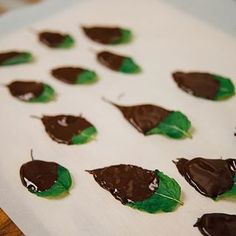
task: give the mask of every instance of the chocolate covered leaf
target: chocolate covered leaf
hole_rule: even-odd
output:
[[[219,81],[220,82],[218,90],[216,96],[215,100],[222,100],[226,99],[235,95],[235,89],[234,85],[230,79],[217,75],[213,75],[213,77],[214,79]]]
[[[71,176],[68,170],[65,168],[59,165],[58,166],[58,178],[55,182],[53,186],[49,189],[45,191],[41,192],[35,192],[36,195],[42,197],[56,197],[66,193],[69,193],[69,190],[72,184],[72,181]]]
[[[33,55],[29,52],[9,52],[0,55],[0,66],[7,66],[21,64],[25,63],[29,63],[33,61]]]
[[[70,48],[74,46],[75,42],[73,38],[69,35],[66,35],[64,39],[58,46],[58,48]]]
[[[77,84],[90,84],[94,83],[98,80],[97,77],[96,73],[93,71],[89,70],[85,70],[85,71],[81,73],[78,77],[76,81]]]
[[[181,188],[177,182],[172,178],[169,177],[158,171],[155,171],[155,173],[159,178],[159,186],[151,197],[145,200],[140,202],[128,203],[127,205],[134,208],[151,213],[154,213],[159,211],[168,212],[174,211],[179,204],[183,205],[184,204],[180,201],[181,193]]]
[[[137,73],[141,72],[141,67],[140,69],[139,65],[136,64],[132,58],[128,57],[127,57],[125,58],[124,58],[121,65],[119,70],[124,73]]]
[[[113,41],[113,44],[121,44],[130,43],[128,42],[132,41],[133,35],[132,37],[132,33],[131,31],[127,29],[121,28],[120,30],[121,34],[120,38],[117,39]]]
[[[215,198],[212,199],[217,200],[228,198],[235,197],[236,197],[236,175],[235,173],[234,179],[234,183],[232,188],[228,191],[220,195]]]
[[[72,143],[75,144],[83,144],[88,143],[88,142],[93,140],[96,136],[97,132],[96,128],[92,126],[92,127],[87,128],[84,130],[78,135],[74,135],[72,138]]]
[[[30,102],[35,103],[46,103],[51,101],[54,100],[56,95],[54,89],[50,86],[46,84],[43,84],[43,90],[41,94],[37,97],[30,99]]]
[[[162,134],[168,136],[172,138],[179,139],[184,137],[188,137],[190,138],[192,137],[189,131],[190,127],[191,127],[191,123],[187,117],[182,113],[178,111],[172,111],[163,121],[154,128],[147,132],[146,135],[158,134]]]

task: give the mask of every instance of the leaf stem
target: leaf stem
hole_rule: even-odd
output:
[[[42,120],[40,119],[42,118],[34,115],[30,115],[31,118]]]
[[[156,193],[154,194],[156,194],[163,197],[170,199],[177,202],[181,205],[183,205],[185,204],[181,201],[177,199],[175,199],[164,194]]]
[[[33,149],[30,150],[31,160],[34,161],[35,160],[33,156]]]

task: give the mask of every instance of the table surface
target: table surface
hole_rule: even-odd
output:
[[[1,208],[0,210],[0,236],[6,236],[4,235],[9,236],[13,235],[16,236],[23,236],[23,234],[12,221]]]

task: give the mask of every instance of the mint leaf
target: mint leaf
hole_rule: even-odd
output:
[[[96,73],[93,71],[89,70],[85,70],[84,72],[79,75],[76,81],[77,84],[90,84],[94,83],[98,80],[97,77]]]
[[[83,144],[87,143],[95,138],[95,137],[97,133],[97,131],[95,127],[93,126],[88,128],[87,128],[84,130],[78,135],[74,135],[72,138],[72,143],[75,144]]]
[[[189,132],[190,126],[191,128],[191,123],[187,117],[182,113],[178,111],[172,111],[161,123],[154,128],[147,132],[146,135],[158,134],[162,134],[170,137],[175,139],[179,139],[184,137],[188,137],[190,138],[192,137],[190,133]]]
[[[159,176],[159,185],[155,193],[149,198],[145,200],[140,202],[128,203],[127,205],[133,208],[151,213],[155,213],[159,211],[168,212],[174,211],[176,208],[178,204],[184,205],[183,204],[180,200],[181,194],[181,188],[179,184],[172,178],[171,178],[156,170],[155,173],[158,178]]]
[[[63,42],[58,45],[58,48],[70,48],[74,46],[75,42],[75,40],[69,35],[67,35],[67,37],[66,35],[63,41]]]
[[[120,67],[119,71],[121,71],[121,72],[130,74],[137,73],[141,72],[141,68],[134,62],[132,58],[128,57],[126,57],[123,61]]]
[[[219,90],[218,88],[217,94],[215,100],[223,100],[231,97],[235,95],[235,89],[234,85],[230,79],[228,78],[217,75],[212,75],[214,79],[219,81],[220,83]]]
[[[69,193],[69,190],[72,184],[72,179],[70,174],[68,170],[62,166],[58,165],[58,178],[57,180],[51,188],[45,191],[41,192],[33,192],[33,191],[31,192],[37,195],[37,196],[44,197],[57,197],[63,194],[68,193]]]
[[[29,52],[23,52],[21,53],[16,56],[10,58],[4,61],[0,64],[2,66],[15,65],[19,64],[28,63],[32,62],[34,58],[33,59],[33,55]]]
[[[133,35],[132,37],[132,33],[131,31],[127,29],[122,28],[120,29],[121,33],[121,37],[113,42],[112,44],[121,44],[130,43],[128,42],[132,41]]]
[[[50,86],[46,84],[44,84],[44,88],[42,93],[39,97],[30,99],[30,102],[35,103],[46,103],[51,101],[56,98],[55,97],[55,95],[56,97],[54,89]]]
[[[235,173],[234,179],[234,183],[232,188],[228,191],[216,197],[214,200],[219,200],[225,198],[236,197],[236,175]]]

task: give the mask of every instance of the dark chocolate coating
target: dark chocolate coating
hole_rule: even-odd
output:
[[[195,96],[213,100],[215,99],[220,85],[220,83],[218,80],[214,79],[213,75],[212,75],[208,73],[192,72],[188,73],[180,72],[176,72],[172,74],[175,81],[180,88],[186,92]]]
[[[200,218],[198,220],[195,224],[194,227],[198,227],[199,231],[205,236],[236,236],[236,215],[232,215],[220,213],[211,213],[209,214],[205,214]]]
[[[72,144],[72,138],[74,135],[78,135],[84,130],[87,128],[92,127],[92,126],[93,125],[83,118],[79,116],[63,115],[59,115],[55,116],[43,116],[42,121],[45,127],[45,129],[49,136],[55,141],[59,143],[70,144]]]
[[[10,92],[12,96],[16,97],[21,100],[25,101],[29,101],[30,99],[39,97],[42,93],[44,89],[44,87],[43,83],[36,82],[32,81],[15,81],[8,85],[8,87]]]
[[[0,64],[4,63],[5,61],[14,57],[18,56],[22,54],[22,52],[12,51],[8,51],[10,52],[0,53]]]
[[[39,40],[43,43],[49,47],[54,48],[58,47],[64,40],[68,35],[55,32],[43,32],[39,33]]]
[[[119,71],[120,68],[125,58],[126,57],[122,56],[106,51],[102,51],[97,54],[97,59],[100,63],[114,71]]]
[[[131,202],[143,201],[152,196],[158,187],[159,181],[154,171],[147,170],[137,166],[121,164],[93,170],[87,171],[92,174],[93,174],[94,178],[99,185],[103,188],[107,190],[118,200],[123,204]]]
[[[97,26],[93,27],[82,27],[83,30],[86,35],[92,40],[102,44],[111,44],[115,42],[120,39],[121,35],[122,37],[121,29],[117,27],[102,27]]]
[[[124,116],[129,122],[131,124],[140,132],[144,134],[152,129],[162,122],[170,113],[171,112],[161,107],[154,105],[147,104],[143,105],[129,106],[121,106],[111,103],[114,105],[122,112]]]
[[[180,158],[175,163],[180,173],[187,181],[191,185],[200,193],[205,196],[213,198],[230,190],[233,186],[234,181],[233,179],[235,174],[236,166],[236,159],[228,159],[224,160],[220,159],[215,159],[195,158],[191,160],[183,159],[185,158]]]
[[[50,189],[57,180],[58,174],[58,164],[53,162],[48,162],[37,160],[33,160],[22,165],[20,169],[20,177],[23,185],[29,189],[30,191],[37,192],[41,192]]]
[[[52,70],[51,73],[55,78],[65,83],[71,84],[75,84],[77,79],[81,73],[82,74],[85,70],[84,69],[76,67],[60,67],[62,68],[57,68]]]

